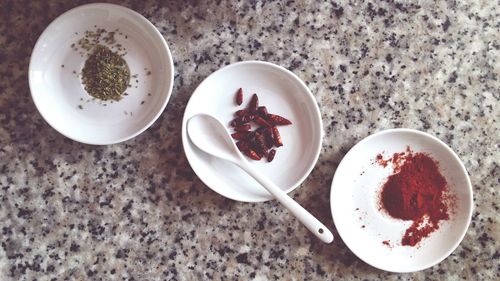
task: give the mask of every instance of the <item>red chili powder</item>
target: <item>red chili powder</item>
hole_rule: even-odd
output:
[[[409,246],[414,246],[426,237],[439,228],[439,221],[449,219],[448,208],[448,197],[446,195],[448,190],[446,181],[439,171],[438,164],[435,160],[426,154],[422,153],[414,153],[408,148],[405,154],[398,153],[394,154],[392,158],[384,162],[377,156],[377,163],[386,163],[390,161],[394,166],[394,173],[387,180],[381,189],[380,200],[381,208],[387,212],[393,218],[404,220],[413,220],[412,224],[406,231],[402,239],[402,245]]]

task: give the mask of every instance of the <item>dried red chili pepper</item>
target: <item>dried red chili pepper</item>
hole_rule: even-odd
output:
[[[259,102],[257,94],[254,93],[251,100],[249,105],[248,108],[251,113],[253,113],[257,112],[257,107],[258,109]]]
[[[264,135],[266,142],[267,149],[268,148],[270,148],[274,146],[274,142],[273,129],[271,128],[266,128],[266,130],[264,130]]]
[[[267,127],[261,126],[259,127],[255,130],[257,134],[258,133],[263,133],[266,128]]]
[[[244,124],[249,122],[253,120],[255,120],[253,119],[257,116],[253,114],[248,114],[250,115],[246,115],[242,117],[242,120]]]
[[[241,109],[243,110],[239,110],[235,112],[235,115],[239,117],[241,117],[249,114],[250,113],[248,109]]]
[[[254,150],[260,158],[267,157],[268,152],[266,151],[268,150],[263,151],[258,148],[256,143],[254,143],[252,147],[253,148],[253,152]]]
[[[257,154],[254,150],[250,149],[249,149],[244,152],[248,157],[249,157],[254,160],[260,160],[262,157]]]
[[[235,127],[242,125],[240,124],[241,122],[241,118],[239,117],[236,118],[230,121],[230,126]]]
[[[278,130],[277,127],[272,127],[273,131],[274,138],[274,142],[277,147],[283,146],[283,144],[282,139]]]
[[[242,140],[246,138],[249,133],[247,132],[238,132],[231,134],[232,138],[236,140]]]
[[[260,158],[264,157],[264,154],[255,147],[255,143],[252,147],[252,149]]]
[[[245,138],[246,141],[251,142],[252,142],[255,136],[256,132],[257,131],[250,131],[246,137]]]
[[[245,152],[246,150],[250,149],[250,145],[246,141],[242,140],[237,142],[236,141],[236,145],[241,152]]]
[[[267,156],[267,161],[269,162],[273,161],[274,157],[275,157],[276,151],[277,150],[274,149],[270,150]]]
[[[236,95],[236,103],[239,105],[241,105],[243,101],[243,93],[242,88],[239,88],[239,89]]]
[[[251,114],[249,115],[247,115],[239,117],[236,118],[231,121],[230,125],[234,127],[240,126],[247,123],[251,121],[255,118],[255,115]]]
[[[266,118],[268,114],[267,108],[264,106],[259,106],[257,110],[257,112],[262,118]]]
[[[267,120],[268,120],[274,125],[289,125],[293,123],[289,120],[279,115],[269,113],[267,116]]]
[[[249,124],[245,124],[240,126],[234,127],[234,130],[237,132],[247,132],[251,129],[251,125]]]
[[[267,150],[268,150],[266,146],[264,137],[261,133],[257,133],[255,134],[254,147],[257,149],[255,150],[265,155],[267,154]]]
[[[265,127],[272,127],[271,124],[270,124],[265,120],[261,117],[260,116],[256,116],[253,121],[254,121],[258,124]]]

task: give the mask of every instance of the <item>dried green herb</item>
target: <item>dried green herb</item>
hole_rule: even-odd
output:
[[[85,86],[85,90],[92,96],[104,101],[113,100],[117,101],[121,99],[122,95],[127,88],[130,78],[130,73],[128,65],[121,55],[116,52],[111,51],[108,47],[100,44],[93,44],[92,52],[85,62],[82,72],[82,81]]]
[[[95,30],[88,30],[84,32],[82,37],[76,42],[71,44],[71,48],[81,56],[86,58],[82,71],[78,73],[74,70],[73,73],[80,77],[85,89],[92,98],[93,101],[98,100],[112,102],[120,100],[124,96],[128,95],[125,91],[128,87],[132,87],[130,82],[131,76],[129,68],[124,58],[127,52],[123,45],[118,42],[115,37],[119,35],[124,37],[124,34],[117,29],[110,31],[98,27],[94,25]],[[129,38],[125,34],[125,39]],[[103,103],[104,107],[107,104]]]

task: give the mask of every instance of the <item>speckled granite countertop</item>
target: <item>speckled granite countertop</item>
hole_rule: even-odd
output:
[[[43,121],[30,98],[27,75],[30,54],[37,38],[50,21],[63,12],[86,1],[0,1],[0,280],[268,280],[317,280],[334,279],[357,280],[439,280],[448,279],[491,280],[500,278],[499,167],[500,31],[498,1],[448,1],[437,4],[407,4],[405,0],[379,3],[312,1],[128,1],[122,3],[147,17],[161,32],[169,44],[175,60],[175,85],[169,105],[158,121],[143,134],[122,144],[97,147],[80,144],[65,138]],[[193,89],[211,72],[228,63],[251,59],[266,60],[290,69],[306,82],[320,105],[326,134],[319,162],[309,178],[292,196],[333,229],[328,199],[331,178],[340,160],[350,147],[367,135],[387,128],[410,127],[434,134],[452,147],[459,155],[470,173],[475,194],[473,220],[465,239],[453,254],[437,266],[414,274],[391,274],[375,269],[356,258],[338,238],[331,246],[322,244],[275,202],[247,204],[227,200],[205,187],[192,171],[182,151],[180,134],[181,116]]]

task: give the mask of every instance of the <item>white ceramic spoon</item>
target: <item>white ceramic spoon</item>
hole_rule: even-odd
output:
[[[229,133],[222,123],[212,116],[205,114],[197,114],[189,119],[187,123],[187,132],[191,140],[198,148],[207,153],[216,157],[232,162],[238,166],[251,176],[264,187],[308,229],[324,242],[330,244],[333,240],[333,234],[317,219],[272,182],[263,176],[256,170],[252,167],[239,151],[232,139]]]

